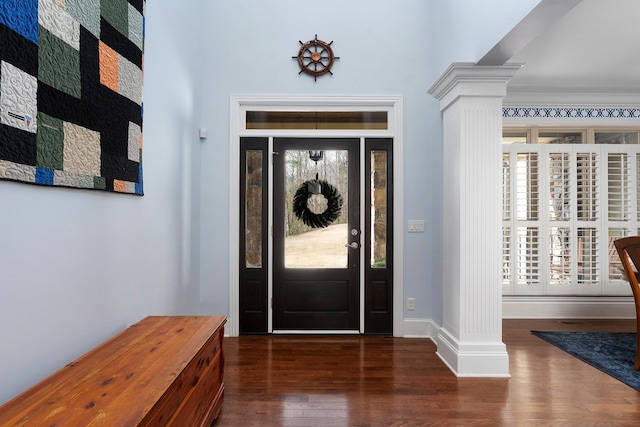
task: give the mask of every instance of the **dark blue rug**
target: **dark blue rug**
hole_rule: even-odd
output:
[[[550,332],[532,331],[533,334],[543,339],[585,362],[639,391],[640,391],[640,372],[633,369],[636,352],[636,334],[619,332]]]

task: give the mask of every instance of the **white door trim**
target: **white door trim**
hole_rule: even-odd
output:
[[[229,336],[239,336],[239,241],[238,237],[240,210],[239,179],[240,152],[239,139],[246,136],[277,137],[393,137],[394,181],[394,271],[393,336],[402,337],[403,303],[403,175],[402,96],[280,96],[258,95],[231,95],[230,100],[230,143],[229,252],[229,314],[226,329]],[[246,111],[252,110],[269,111],[387,111],[389,128],[385,130],[252,130],[245,127]]]

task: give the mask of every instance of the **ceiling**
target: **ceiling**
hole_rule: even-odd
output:
[[[484,57],[479,61],[478,65],[501,65],[507,62],[525,64],[508,83],[508,93],[527,92],[640,94],[640,0],[542,0],[539,5]]]

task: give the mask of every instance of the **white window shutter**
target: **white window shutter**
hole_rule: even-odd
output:
[[[629,290],[622,277],[613,243],[613,239],[638,231],[640,188],[640,146],[615,146],[603,144],[504,144],[503,149],[503,295],[629,295]]]

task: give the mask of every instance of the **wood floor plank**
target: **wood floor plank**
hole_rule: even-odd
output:
[[[509,351],[511,379],[456,378],[435,354],[436,345],[428,339],[407,339],[353,336],[246,336],[225,339],[225,397],[222,412],[214,426],[385,426],[635,426],[640,425],[640,393],[535,336],[530,333],[531,329],[567,331],[634,331],[635,320],[592,320],[571,324],[564,324],[554,320],[504,320],[503,339]]]

